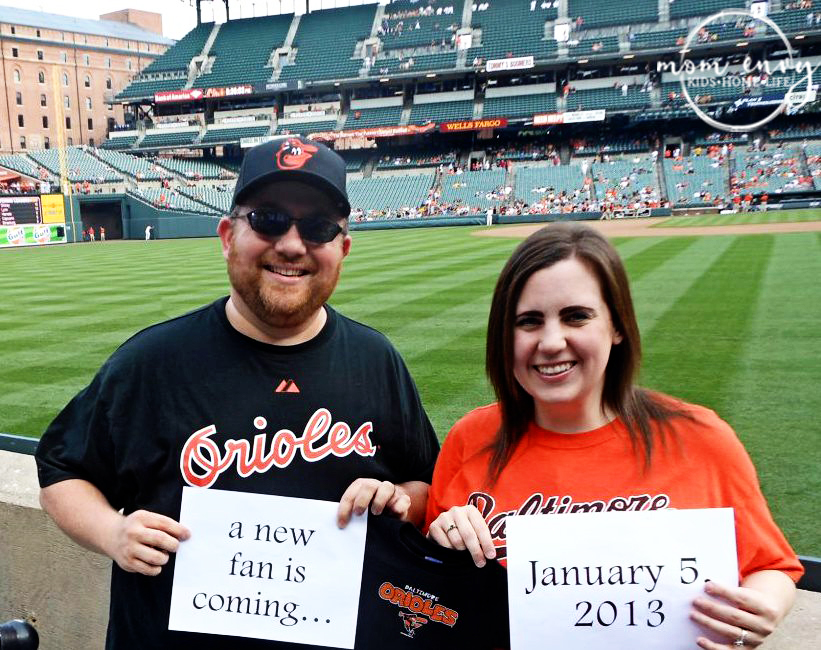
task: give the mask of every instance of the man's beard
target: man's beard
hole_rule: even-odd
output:
[[[231,285],[256,318],[270,327],[281,329],[297,327],[307,322],[327,301],[335,289],[341,270],[341,263],[325,277],[311,274],[307,287],[289,287],[285,285],[278,286],[263,280],[264,274],[268,272],[261,266],[250,267],[239,262],[234,248],[229,251],[227,263],[228,273]]]

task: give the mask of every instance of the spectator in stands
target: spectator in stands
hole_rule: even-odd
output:
[[[201,309],[138,333],[113,354],[87,389],[74,398],[42,436],[36,455],[43,507],[74,540],[113,559],[108,647],[258,649],[258,640],[168,631],[174,552],[197,530],[189,531],[178,522],[184,485],[202,485],[202,472],[216,467],[194,459],[202,453],[225,454],[226,463],[210,479],[214,489],[338,501],[337,524],[344,528],[354,513],[390,514],[420,524],[438,443],[412,380],[400,356],[382,335],[337,313],[327,305],[350,247],[344,160],[323,145],[294,138],[262,144],[246,152],[230,214],[219,221],[218,232],[228,269],[231,294]],[[254,423],[269,432],[256,435],[266,449],[282,439],[292,453],[274,465],[249,452],[247,458],[230,451]],[[273,392],[280,380],[297,389],[283,394]],[[285,431],[297,432],[288,439],[278,435]]]
[[[493,294],[487,331],[486,368],[497,402],[470,412],[454,425],[437,460],[427,508],[428,536],[445,547],[469,551],[480,568],[489,559],[506,560],[505,516],[536,512],[533,496],[564,495],[570,502],[603,503],[632,494],[661,495],[668,509],[734,507],[740,587],[705,581],[704,594],[693,601],[690,618],[722,644],[700,637],[692,641],[704,649],[759,646],[789,612],[795,597],[795,583],[804,572],[800,562],[772,518],[748,455],[729,425],[708,409],[638,387],[634,382],[640,366],[641,344],[627,274],[617,251],[605,237],[590,227],[569,223],[544,227],[519,245],[503,269]]]

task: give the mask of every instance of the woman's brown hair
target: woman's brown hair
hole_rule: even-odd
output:
[[[617,415],[627,427],[635,448],[641,448],[648,466],[653,452],[653,421],[663,422],[679,413],[651,393],[634,385],[641,358],[641,343],[626,270],[617,252],[607,239],[592,228],[575,223],[557,223],[537,231],[518,246],[504,267],[496,284],[489,315],[486,355],[486,371],[500,406],[501,425],[491,446],[491,460],[488,475],[491,483],[495,482],[534,417],[534,403],[532,397],[523,389],[514,376],[512,359],[516,309],[525,284],[534,273],[565,259],[576,258],[586,265],[597,278],[615,330],[622,336],[621,342],[613,346],[605,371],[602,406]]]

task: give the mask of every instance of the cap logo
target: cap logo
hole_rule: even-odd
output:
[[[284,170],[293,170],[301,168],[309,161],[318,150],[316,146],[304,142],[297,138],[287,138],[281,145],[276,154],[276,163],[278,168]]]

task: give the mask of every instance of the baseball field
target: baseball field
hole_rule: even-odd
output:
[[[818,522],[821,478],[821,210],[640,223],[603,224],[625,260],[631,279],[644,343],[643,384],[713,408],[734,426],[753,458],[774,514],[799,554],[821,556]],[[227,278],[217,239],[112,242],[0,251],[0,360],[0,432],[37,437],[61,407],[90,380],[97,368],[123,340],[146,325],[177,315],[226,294]],[[440,438],[465,411],[492,400],[483,370],[485,328],[490,296],[499,270],[524,233],[522,227],[495,227],[490,238],[485,228],[443,228],[358,232],[332,304],[347,315],[382,330],[393,340],[409,364]]]

